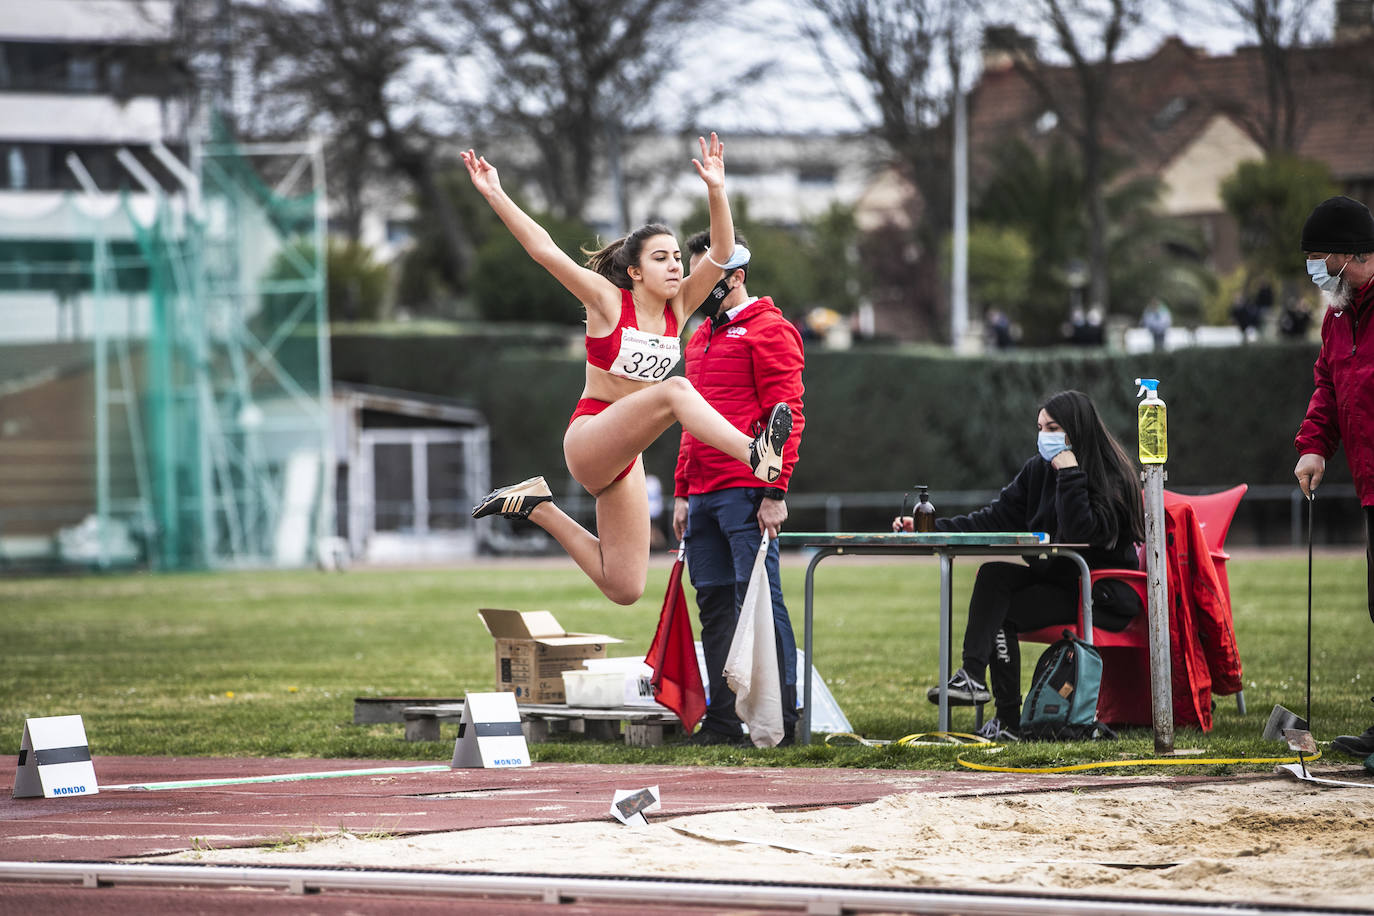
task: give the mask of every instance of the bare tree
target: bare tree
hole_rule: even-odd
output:
[[[1295,152],[1299,144],[1301,130],[1299,100],[1301,73],[1295,71],[1295,52],[1310,32],[1314,5],[1300,0],[1222,0],[1222,6],[1232,18],[1252,34],[1255,40],[1255,48],[1251,53],[1257,57],[1264,86],[1264,106],[1257,111],[1249,109],[1231,112],[1250,126],[1268,154]]]
[[[919,212],[913,224],[918,253],[914,308],[931,312],[918,318],[930,331],[938,327],[935,257],[940,236],[949,224],[951,173],[950,94],[932,79],[945,67],[952,30],[958,17],[971,15],[972,6],[952,0],[808,0],[828,28],[841,39],[867,89],[867,99],[851,101],[857,112],[876,112],[875,134],[885,143],[894,164],[919,192]],[[816,25],[801,24],[832,73],[838,76],[846,66],[828,56],[829,34]]]
[[[727,9],[723,0],[548,0],[538,3],[527,0],[447,0],[474,37],[484,61],[486,93],[483,103],[488,118],[507,132],[530,137],[537,149],[541,165],[534,177],[555,213],[569,219],[581,219],[599,165],[606,161],[614,174],[618,166],[622,136],[655,122],[650,102],[677,61],[676,47],[684,31],[699,22],[711,23]]]
[[[1088,232],[1088,303],[1106,310],[1109,304],[1107,250],[1109,220],[1105,199],[1106,123],[1114,97],[1112,83],[1115,67],[1124,39],[1141,23],[1146,0],[1033,0],[1042,24],[1049,30],[1059,51],[1067,58],[1071,80],[1058,80],[1047,77],[1047,69],[1025,53],[1012,53],[1016,68],[1075,142],[1081,160]]]
[[[944,119],[949,110],[949,93],[933,87],[932,75],[941,68],[950,19],[958,5],[950,0],[809,0],[812,6],[843,41],[869,91],[868,105],[856,100],[853,104],[857,110],[873,109],[877,114],[876,132],[909,179],[920,192],[932,219],[939,221],[948,210],[949,147]],[[826,55],[827,35],[810,25],[802,24],[833,73],[840,67]]]
[[[330,137],[330,160],[341,165],[334,183],[356,232],[362,183],[383,171],[402,175],[432,207],[447,253],[441,265],[448,283],[458,289],[473,246],[440,184],[442,131],[430,127],[437,106],[458,107],[423,73],[452,52],[451,32],[444,27],[440,0],[187,0],[201,9],[202,45],[211,61],[221,107],[229,110],[242,134],[260,137],[294,137],[315,133]]]

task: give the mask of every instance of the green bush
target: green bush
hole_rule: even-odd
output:
[[[787,227],[756,220],[752,216],[749,198],[740,195],[732,200],[733,221],[737,232],[747,239],[751,254],[747,283],[753,294],[770,296],[789,317],[803,314],[815,307],[827,307],[843,314],[853,313],[865,288],[865,278],[858,264],[859,235],[852,209],[836,204],[801,226]],[[709,215],[705,203],[696,206],[682,224],[678,240],[681,245],[693,234],[709,227]]]
[[[493,321],[536,321],[576,324],[584,319],[584,311],[563,286],[529,256],[509,232],[494,233],[478,250],[470,280],[471,293],[480,317]],[[591,231],[582,226],[541,214],[535,218],[579,265],[585,259],[579,250],[581,246],[593,247],[595,240]]]
[[[330,237],[326,249],[325,289],[330,319],[334,321],[374,321],[384,318],[389,276],[389,267],[374,260],[373,250],[358,242]],[[274,329],[297,313],[313,290],[317,257],[313,241],[297,237],[277,253],[264,277],[265,291],[262,296],[262,308],[256,320],[263,328]]]
[[[1240,228],[1240,247],[1249,277],[1305,282],[1306,276],[1300,249],[1301,230],[1313,207],[1325,199],[1338,193],[1328,168],[1323,162],[1278,154],[1262,161],[1243,162],[1221,185],[1220,193],[1227,210]]]
[[[356,321],[372,321],[384,319],[389,273],[387,265],[377,262],[371,249],[357,241],[332,238],[328,242],[327,277],[328,303],[331,320]]]

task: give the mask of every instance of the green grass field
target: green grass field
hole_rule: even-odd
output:
[[[446,724],[441,742],[406,743],[401,724],[352,725],[353,698],[368,695],[453,696],[494,689],[493,646],[475,611],[480,607],[552,610],[567,629],[611,634],[626,640],[611,655],[643,655],[655,626],[668,570],[653,568],[645,598],[632,608],[613,607],[570,564],[500,565],[447,570],[114,575],[1,580],[0,727],[17,753],[25,717],[82,714],[94,755],[208,755],[301,756],[447,760],[457,728]],[[815,663],[857,732],[868,738],[892,739],[936,729],[936,711],[924,691],[937,680],[938,570],[933,560],[881,564],[832,558],[817,570]],[[1302,714],[1305,700],[1306,557],[1254,553],[1240,555],[1229,564],[1249,715],[1239,717],[1232,697],[1218,698],[1213,732],[1181,730],[1175,743],[1216,758],[1286,755],[1285,747],[1259,740],[1263,725],[1276,702]],[[1374,721],[1368,672],[1374,679],[1374,631],[1366,611],[1363,553],[1317,557],[1312,710],[1318,740],[1361,731]],[[635,748],[571,738],[530,747],[535,760],[935,768],[957,767],[950,748],[823,746],[765,750],[685,747]],[[1111,743],[1020,744],[999,755],[1005,765],[1036,766],[1153,756],[1153,738],[1143,730]],[[800,642],[804,566],[789,558],[783,581]],[[956,602],[966,601],[975,564],[956,564]],[[972,731],[972,710],[954,710],[954,729]],[[1042,647],[1028,644],[1022,656],[1025,678]],[[962,630],[963,607],[956,611],[956,637]]]

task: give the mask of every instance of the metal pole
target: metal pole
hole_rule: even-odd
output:
[[[1145,545],[1146,555],[1152,715],[1156,754],[1172,754],[1174,749],[1174,725],[1172,707],[1170,633],[1167,585],[1167,561],[1165,550],[1163,491],[1165,472],[1162,464],[1147,464],[1143,472],[1146,537]]]
[[[816,567],[823,558],[833,555],[837,552],[834,548],[824,548],[817,551],[809,562],[805,577],[804,651],[803,690],[803,709],[798,726],[800,744],[809,745],[811,741],[812,701],[813,642],[814,595],[814,576]]]
[[[951,673],[952,607],[952,557],[948,549],[938,551],[940,572],[940,612],[939,641],[940,649],[938,673],[939,695],[937,729],[941,732],[948,732],[950,727],[948,684]]]
[[[968,331],[968,146],[966,100],[959,78],[957,66],[954,71],[954,116],[953,215],[951,289],[951,348],[958,351]]]

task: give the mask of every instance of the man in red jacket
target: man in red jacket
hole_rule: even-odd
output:
[[[1374,256],[1374,219],[1366,205],[1347,197],[1332,197],[1316,207],[1303,227],[1302,240],[1308,274],[1322,292],[1328,306],[1322,325],[1321,348],[1314,367],[1314,392],[1295,440],[1300,457],[1294,471],[1303,493],[1313,495],[1323,476],[1326,462],[1342,442],[1365,515],[1367,534],[1367,584],[1369,613],[1374,620]],[[1359,736],[1340,736],[1331,743],[1335,750],[1369,759],[1374,755],[1374,725]]]
[[[769,487],[735,469],[730,457],[683,432],[675,477],[674,533],[686,542],[687,562],[700,613],[702,643],[709,679],[709,704],[700,730],[690,739],[697,744],[747,743],[723,671],[763,531],[774,537],[787,517],[785,497],[804,425],[802,406],[804,356],[800,334],[768,297],[751,297],[745,286],[748,256],[745,240],[737,234],[735,255],[726,264],[726,273],[700,311],[705,319],[690,338],[684,356],[687,378],[711,405],[743,432],[762,424],[774,404],[784,401],[792,408],[792,434],[785,446],[781,476]],[[792,743],[796,720],[796,640],[780,589],[777,543],[771,545],[767,560],[782,689],[784,744]],[[703,231],[685,242],[691,270],[706,258],[710,239]]]

